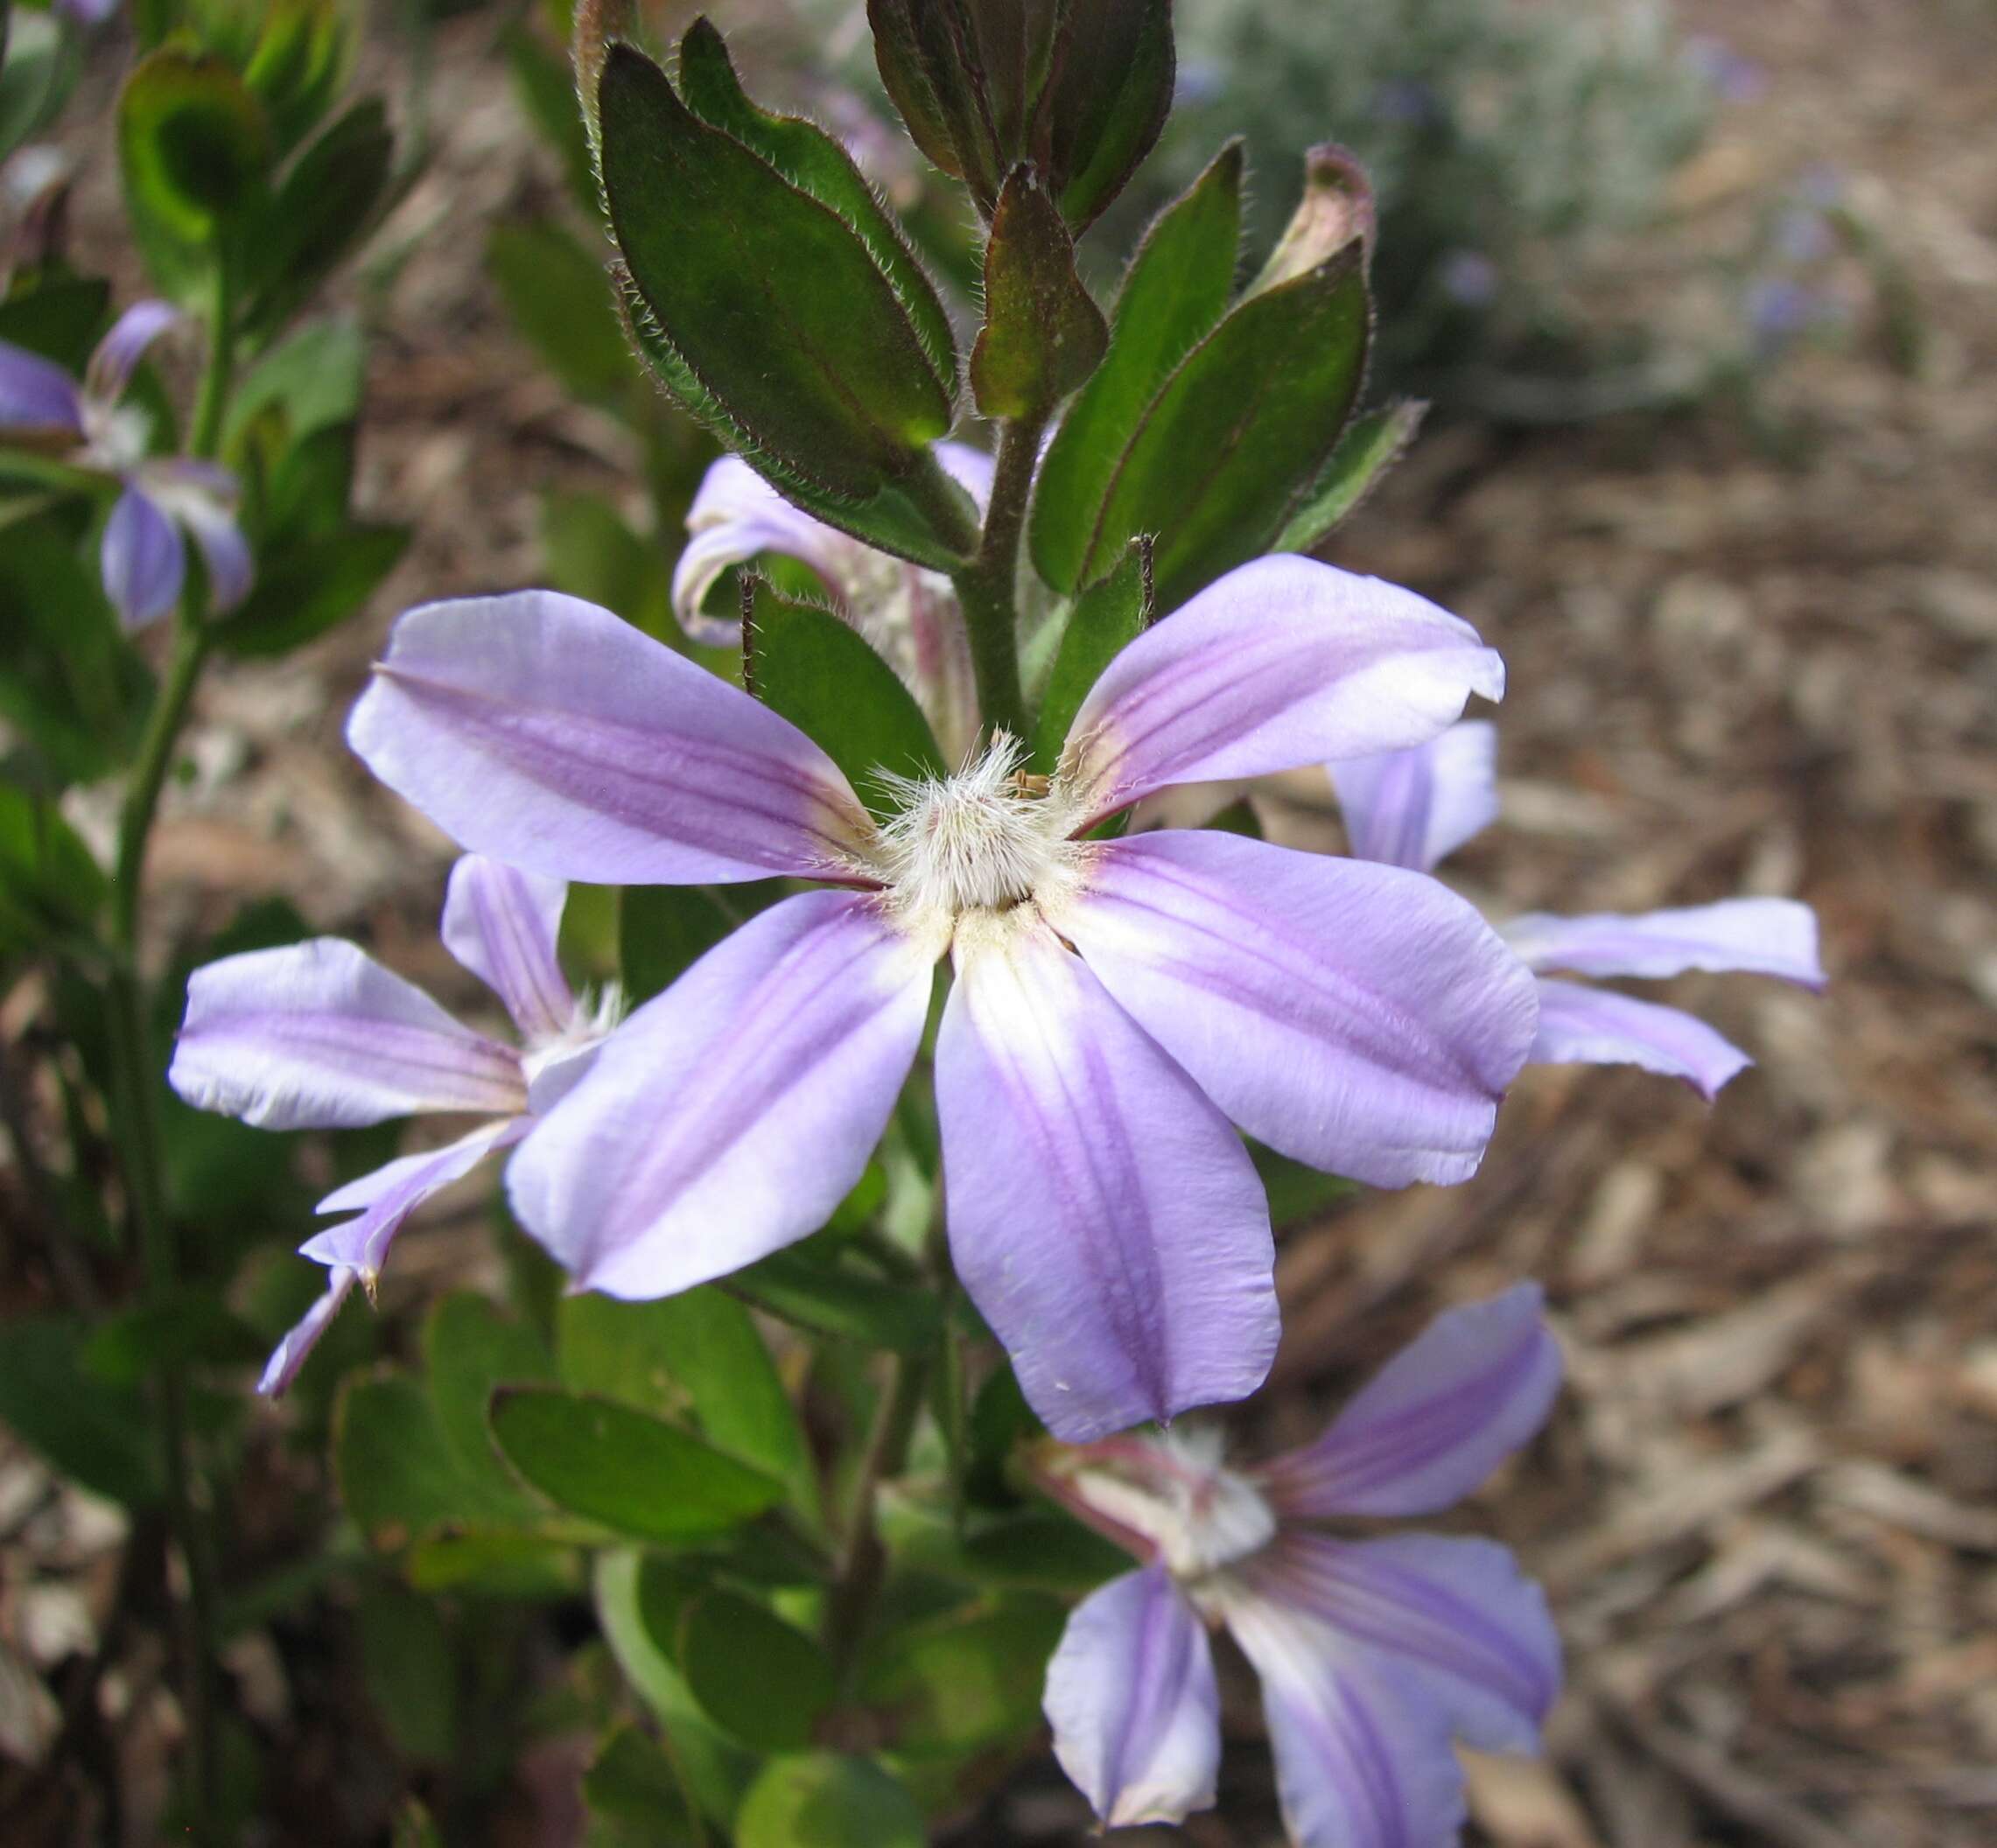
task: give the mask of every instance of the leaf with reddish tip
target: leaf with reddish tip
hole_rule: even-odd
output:
[[[979,409],[988,418],[1043,416],[1063,397],[1079,388],[1100,362],[1108,340],[1107,325],[1076,272],[1072,239],[1055,204],[1027,168],[1019,167],[1007,178],[994,213],[985,253],[985,324],[972,354],[971,378]]]

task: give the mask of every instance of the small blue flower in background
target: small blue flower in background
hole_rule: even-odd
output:
[[[135,372],[151,344],[177,321],[177,312],[163,302],[146,300],[126,310],[92,354],[81,384],[54,363],[8,342],[0,341],[0,438],[56,453],[76,466],[116,478],[123,488],[104,527],[100,564],[105,591],[127,629],[137,629],[168,613],[180,596],[186,576],[185,532],[200,549],[214,607],[230,609],[248,593],[253,574],[250,553],[235,518],[238,486],[232,472],[210,461],[149,455],[150,421],[143,409],[123,402]]]
[[[1207,1630],[1224,1626],[1258,1674],[1287,1834],[1297,1848],[1441,1848],[1458,1840],[1465,1808],[1455,1740],[1480,1749],[1531,1754],[1560,1684],[1560,1646],[1543,1594],[1505,1548],[1488,1540],[1426,1534],[1336,1538],[1325,1522],[1433,1514],[1455,1503],[1540,1429],[1559,1388],[1562,1363],[1532,1284],[1444,1313],[1375,1376],[1317,1441],[1251,1468],[1228,1467],[1216,1432],[1132,1436],[1050,1454],[1041,1474],[1058,1500],[1147,1563],[1095,1592],[1074,1611],[1048,1670],[1044,1704],[1060,1761],[1108,1827],[1176,1821],[1213,1803],[1220,1751],[1219,1699]]]

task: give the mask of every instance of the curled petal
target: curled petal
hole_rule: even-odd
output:
[[[927,1015],[935,956],[886,922],[871,898],[820,891],[790,898],[762,913],[703,958],[606,1041],[588,1074],[543,1121],[508,1170],[515,1214],[582,1287],[623,1298],[664,1297],[734,1270],[818,1228],[860,1176],[914,1060]]]
[[[1291,1158],[1377,1185],[1461,1181],[1475,1172],[1493,1129],[1498,1099],[1524,1061],[1534,1032],[1534,982],[1471,906],[1425,874],[1295,851],[1229,834],[1170,830],[1108,844],[1097,850],[1082,896],[1059,908],[1055,919],[1110,990],[1234,1122]]]
[[[1424,1515],[1449,1507],[1482,1482],[1499,1463],[1530,1439],[1544,1423],[1560,1383],[1560,1352],[1543,1319],[1543,1293],[1536,1284],[1522,1284],[1494,1298],[1446,1312],[1384,1365],[1317,1441],[1275,1459],[1258,1474],[1279,1511],[1290,1518]]]
[[[239,492],[235,476],[218,466],[183,457],[148,461],[141,466],[140,477],[149,496],[192,536],[201,553],[212,605],[220,612],[235,608],[248,594],[254,578],[253,556],[234,513]]]
[[[1342,808],[1353,857],[1427,872],[1495,820],[1499,810],[1496,785],[1496,730],[1489,721],[1461,721],[1424,745],[1327,766]]]
[[[522,872],[480,855],[466,855],[457,862],[449,876],[441,936],[453,956],[498,995],[523,1036],[530,1040],[560,1035],[569,1027],[575,1012],[575,998],[561,970],[557,953],[557,935],[568,889],[562,880]]]
[[[1023,908],[971,942],[959,928],[956,974],[937,1042],[936,1070],[951,1251],[968,1292],[1011,1354],[1026,1396],[1055,1434],[1076,1444],[1198,1405],[1242,1399],[1261,1384],[1273,1354],[1279,1320],[1272,1284],[1272,1244],[1264,1191],[1241,1143],[1193,1082],[1112,999],[1086,965]]]
[[[1107,1828],[1180,1821],[1191,1811],[1213,1807],[1220,1747],[1218,1697],[1208,1637],[1198,1617],[1162,1566],[1125,1575],[1093,1592],[1073,1611],[1048,1670],[1044,1705],[1058,1760]]]
[[[426,1200],[466,1176],[493,1152],[521,1141],[534,1126],[531,1118],[515,1117],[482,1126],[440,1149],[399,1158],[336,1191],[319,1204],[320,1212],[360,1209],[357,1216],[321,1231],[300,1249],[303,1256],[336,1268],[350,1270],[370,1285],[383,1266],[389,1245],[407,1217]]]
[[[1354,1543],[1291,1530],[1245,1566],[1244,1576],[1260,1597],[1413,1669],[1431,1701],[1447,1715],[1452,1731],[1478,1750],[1531,1754],[1560,1684],[1560,1646],[1544,1592],[1523,1573],[1510,1550],[1489,1540],[1418,1534]]]
[[[1496,700],[1503,693],[1503,663],[1468,625],[1411,592],[1299,556],[1266,556],[1230,573],[1126,647],[1096,683],[1074,721],[1067,745],[1070,777],[1090,814],[1098,819],[1170,784],[1251,778],[1299,766],[1413,746],[1436,735],[1458,717],[1472,691]]]
[[[284,1336],[270,1357],[257,1386],[257,1392],[267,1396],[281,1396],[291,1386],[308,1355],[341,1307],[357,1279],[354,1270],[342,1268],[333,1272],[327,1289],[313,1303],[298,1324]]]
[[[96,404],[109,406],[122,397],[149,346],[179,318],[179,312],[163,300],[142,300],[124,311],[101,340],[88,360],[84,384],[85,395]]]
[[[71,376],[52,362],[11,342],[0,341],[0,431],[74,435],[81,433],[81,412],[77,387]]]
[[[346,942],[324,937],[304,943],[230,956],[197,970],[189,981],[186,1012],[167,1077],[188,1103],[272,1129],[358,1127],[420,1111],[453,1110],[511,1116],[525,1108],[526,1094],[517,1054],[460,1025],[427,996]]]
[[[1811,907],[1790,900],[1749,898],[1719,901],[1706,906],[1634,914],[1600,914],[1569,918],[1538,914],[1520,917],[1503,927],[1503,934],[1517,954],[1535,970],[1562,970],[1594,976],[1667,977],[1689,970],[1764,974],[1815,989],[1826,981],[1819,959],[1817,920]]]
[[[1538,978],[1540,1015],[1530,1060],[1537,1063],[1628,1064],[1685,1082],[1710,1101],[1734,1077],[1754,1062],[1748,1055],[1701,1020],[1682,1010],[1543,976]]]
[[[603,883],[708,883],[837,872],[872,832],[865,812],[831,760],[786,719],[602,609],[557,592],[531,592],[424,606],[404,615],[348,724],[349,743],[376,774],[471,850],[546,876]]]
[[[1450,1721],[1412,1667],[1367,1655],[1280,1602],[1242,1598],[1227,1611],[1229,1626],[1260,1677],[1285,1826],[1293,1848],[1455,1848],[1465,1816],[1461,1769],[1452,1746]]]
[[[115,505],[104,528],[101,547],[101,567],[104,590],[127,630],[138,630],[168,613],[179,598],[185,580],[186,564],[183,539],[167,513],[138,486],[128,486]]]

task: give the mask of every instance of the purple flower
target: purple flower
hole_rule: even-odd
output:
[[[1552,978],[1548,970],[1589,976],[1665,978],[1691,970],[1761,973],[1815,989],[1824,986],[1815,915],[1808,906],[1785,899],[1736,899],[1691,908],[1566,918],[1533,914],[1501,927],[1501,934],[1538,978],[1539,1017],[1531,1062],[1630,1064],[1682,1079],[1709,1099],[1752,1060],[1704,1023],[1682,1011]],[[1329,766],[1356,856],[1426,872],[1496,816],[1495,729],[1487,722],[1468,721],[1417,747]]]
[[[552,877],[611,884],[734,882],[784,875],[823,883],[757,914],[636,1015],[508,1172],[515,1214],[584,1287],[631,1298],[666,1296],[732,1271],[817,1229],[860,1176],[918,1054],[938,959],[949,953],[956,973],[934,1055],[951,1247],[958,1272],[1050,1427],[1083,1438],[1251,1391],[1265,1375],[1279,1326],[1266,1200],[1233,1122],[1291,1157],[1385,1186],[1471,1174],[1534,1030],[1531,980],[1469,906],[1422,874],[1299,853],[1216,832],[1090,840],[1097,825],[1172,783],[1257,775],[1315,759],[1409,746],[1442,729],[1473,692],[1500,693],[1503,666],[1468,626],[1409,592],[1287,556],[1237,570],[1126,648],[1083,703],[1053,780],[1026,777],[1009,737],[937,780],[882,780],[898,812],[878,826],[826,753],[786,719],[596,606],[548,592],[432,605],[403,616],[349,727],[350,743],[379,776],[468,847]]]
[[[410,1212],[494,1152],[515,1144],[582,1076],[616,1018],[614,994],[592,1004],[576,998],[560,970],[555,949],[565,887],[470,855],[452,868],[441,924],[452,956],[497,992],[521,1035],[520,1047],[505,1045],[458,1022],[427,996],[347,942],[328,938],[228,957],[195,972],[168,1080],[186,1102],[276,1130],[359,1127],[420,1112],[473,1113],[487,1120],[444,1147],[397,1159],[327,1195],[319,1211],[354,1214],[305,1244],[303,1254],[331,1267],[331,1287],[274,1353],[259,1385],[263,1393],[282,1393],[358,1279],[370,1294],[391,1242]]]
[[[1042,1475],[1057,1497],[1148,1563],[1096,1591],[1074,1611],[1048,1671],[1045,1702],[1058,1759],[1108,1827],[1177,1820],[1212,1803],[1220,1747],[1217,1694],[1207,1629],[1224,1625],[1258,1673],[1288,1837],[1300,1848],[1440,1848],[1457,1840],[1465,1810],[1454,1740],[1484,1751],[1532,1752],[1561,1678],[1559,1642],[1542,1594],[1504,1548],[1489,1541],[1421,1534],[1363,1539],[1333,1537],[1317,1522],[1433,1513],[1457,1502],[1539,1429],[1559,1387],[1561,1358],[1542,1318],[1538,1287],[1524,1284],[1493,1299],[1446,1312],[1386,1365],[1316,1442],[1253,1469],[1230,1470],[1214,1432],[1125,1438],[1053,1457]]]
[[[121,402],[146,348],[179,318],[162,301],[142,301],[125,311],[92,354],[81,385],[49,360],[0,340],[0,434],[15,441],[55,447],[75,466],[112,476],[124,486],[102,531],[101,568],[105,590],[128,630],[144,626],[169,612],[180,595],[186,570],[183,530],[201,550],[215,607],[230,609],[248,593],[252,576],[251,556],[234,517],[238,486],[231,472],[208,461],[148,455],[148,418],[141,409]]]
[[[734,647],[739,642],[739,619],[704,616],[700,606],[725,570],[768,552],[795,559],[819,574],[843,613],[890,664],[921,705],[946,755],[954,761],[970,750],[977,737],[978,717],[968,640],[953,588],[946,577],[888,556],[813,518],[787,500],[740,458],[729,455],[711,466],[686,517],[690,538],[676,568],[671,593],[676,613],[689,638],[707,646]],[[962,444],[944,442],[936,447],[937,458],[982,508],[989,498],[993,465],[988,455]]]

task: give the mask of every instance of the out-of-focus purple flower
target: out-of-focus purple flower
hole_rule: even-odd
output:
[[[1419,79],[1391,79],[1377,86],[1369,102],[1369,112],[1377,122],[1420,127],[1440,122],[1445,113],[1441,99],[1433,84]]]
[[[1780,262],[1800,269],[1822,262],[1834,253],[1838,244],[1824,210],[1811,205],[1795,206],[1783,214],[1771,241],[1774,255]]]
[[[1539,1020],[1531,1062],[1632,1064],[1683,1080],[1709,1099],[1752,1060],[1697,1018],[1676,1009],[1556,979],[1547,971],[1656,979],[1692,970],[1762,973],[1811,988],[1824,986],[1815,914],[1805,905],[1782,899],[1736,899],[1694,907],[1629,915],[1524,916],[1500,927],[1501,934],[1538,978]],[[1496,817],[1495,728],[1487,722],[1468,720],[1419,747],[1328,766],[1356,855],[1426,872]]]
[[[1767,90],[1767,74],[1762,66],[1738,53],[1720,38],[1699,33],[1685,38],[1682,52],[1686,63],[1706,80],[1716,95],[1724,102],[1739,103],[1756,100]]]
[[[1468,626],[1409,592],[1291,556],[1234,571],[1123,650],[1082,705],[1052,780],[1023,775],[1017,743],[1001,734],[951,776],[884,781],[898,812],[878,826],[827,754],[781,716],[596,606],[545,592],[430,606],[403,617],[349,725],[349,741],[375,773],[467,846],[552,877],[617,884],[732,882],[781,875],[823,882],[761,912],[636,1014],[508,1171],[515,1214],[583,1286],[631,1298],[665,1296],[730,1272],[816,1229],[862,1174],[916,1055],[941,956],[956,970],[935,1053],[950,1240],[957,1270],[1049,1426],[1080,1439],[1251,1392],[1265,1375],[1279,1330],[1266,1199],[1231,1121],[1293,1158],[1382,1185],[1461,1180],[1474,1171],[1535,1027],[1531,979],[1468,905],[1422,874],[1293,852],[1220,832],[1090,840],[1097,825],[1170,784],[1258,775],[1323,757],[1401,747],[1442,730],[1473,691],[1498,696],[1503,666]]]
[[[1752,348],[1757,360],[1772,360],[1804,334],[1839,320],[1843,308],[1834,298],[1791,277],[1765,276],[1755,279],[1747,290],[1746,308]]]
[[[108,23],[120,10],[122,0],[54,0],[55,10],[87,27],[95,27]]]
[[[1481,252],[1467,249],[1456,249],[1445,256],[1440,266],[1439,281],[1445,294],[1460,305],[1473,308],[1484,308],[1496,298],[1500,276],[1494,262]]]
[[[739,640],[738,619],[705,616],[701,606],[725,570],[768,552],[795,559],[819,574],[842,612],[894,668],[928,716],[942,748],[953,761],[966,754],[976,739],[978,716],[968,640],[953,588],[946,577],[887,556],[817,521],[784,499],[743,460],[729,455],[711,466],[687,514],[689,541],[676,568],[672,590],[674,608],[686,634],[706,646],[732,647]],[[943,466],[983,508],[990,495],[992,458],[966,445],[943,442],[935,450]]]
[[[93,352],[81,384],[52,361],[0,340],[0,438],[54,450],[77,466],[112,477],[123,486],[102,532],[100,564],[105,590],[127,629],[137,629],[165,615],[179,598],[186,574],[185,536],[191,536],[202,555],[212,598],[217,609],[230,609],[248,593],[253,574],[250,556],[235,517],[238,489],[234,475],[214,463],[148,454],[149,422],[143,410],[122,402],[144,353],[179,318],[167,304],[148,300],[127,309]]]
[[[1209,1628],[1225,1626],[1258,1673],[1287,1833],[1295,1848],[1443,1848],[1458,1840],[1465,1808],[1455,1740],[1488,1751],[1532,1753],[1560,1682],[1560,1647],[1542,1593],[1504,1548],[1486,1540],[1419,1534],[1363,1539],[1334,1538],[1319,1522],[1435,1513],[1463,1497],[1540,1428],[1557,1391],[1562,1366],[1534,1284],[1522,1284],[1497,1298],[1444,1313],[1379,1372],[1317,1441],[1255,1468],[1229,1468],[1216,1433],[1128,1437],[1051,1456],[1041,1477],[1057,1498],[1147,1563],[1090,1594],[1075,1611],[1048,1669],[1044,1704],[1060,1761],[1108,1827],[1175,1821],[1212,1803],[1221,1741]]]
[[[354,1214],[313,1237],[301,1252],[331,1268],[330,1287],[274,1352],[259,1386],[267,1394],[283,1393],[357,1280],[371,1293],[391,1242],[411,1211],[496,1151],[515,1144],[583,1075],[617,1018],[616,996],[578,1002],[561,970],[555,949],[565,886],[470,855],[452,870],[441,929],[450,953],[499,995],[521,1036],[516,1048],[461,1025],[431,998],[347,942],[329,938],[228,957],[194,972],[168,1080],[188,1103],[275,1130],[358,1127],[422,1112],[473,1113],[487,1120],[444,1147],[397,1159],[338,1189],[319,1203],[319,1211]]]

